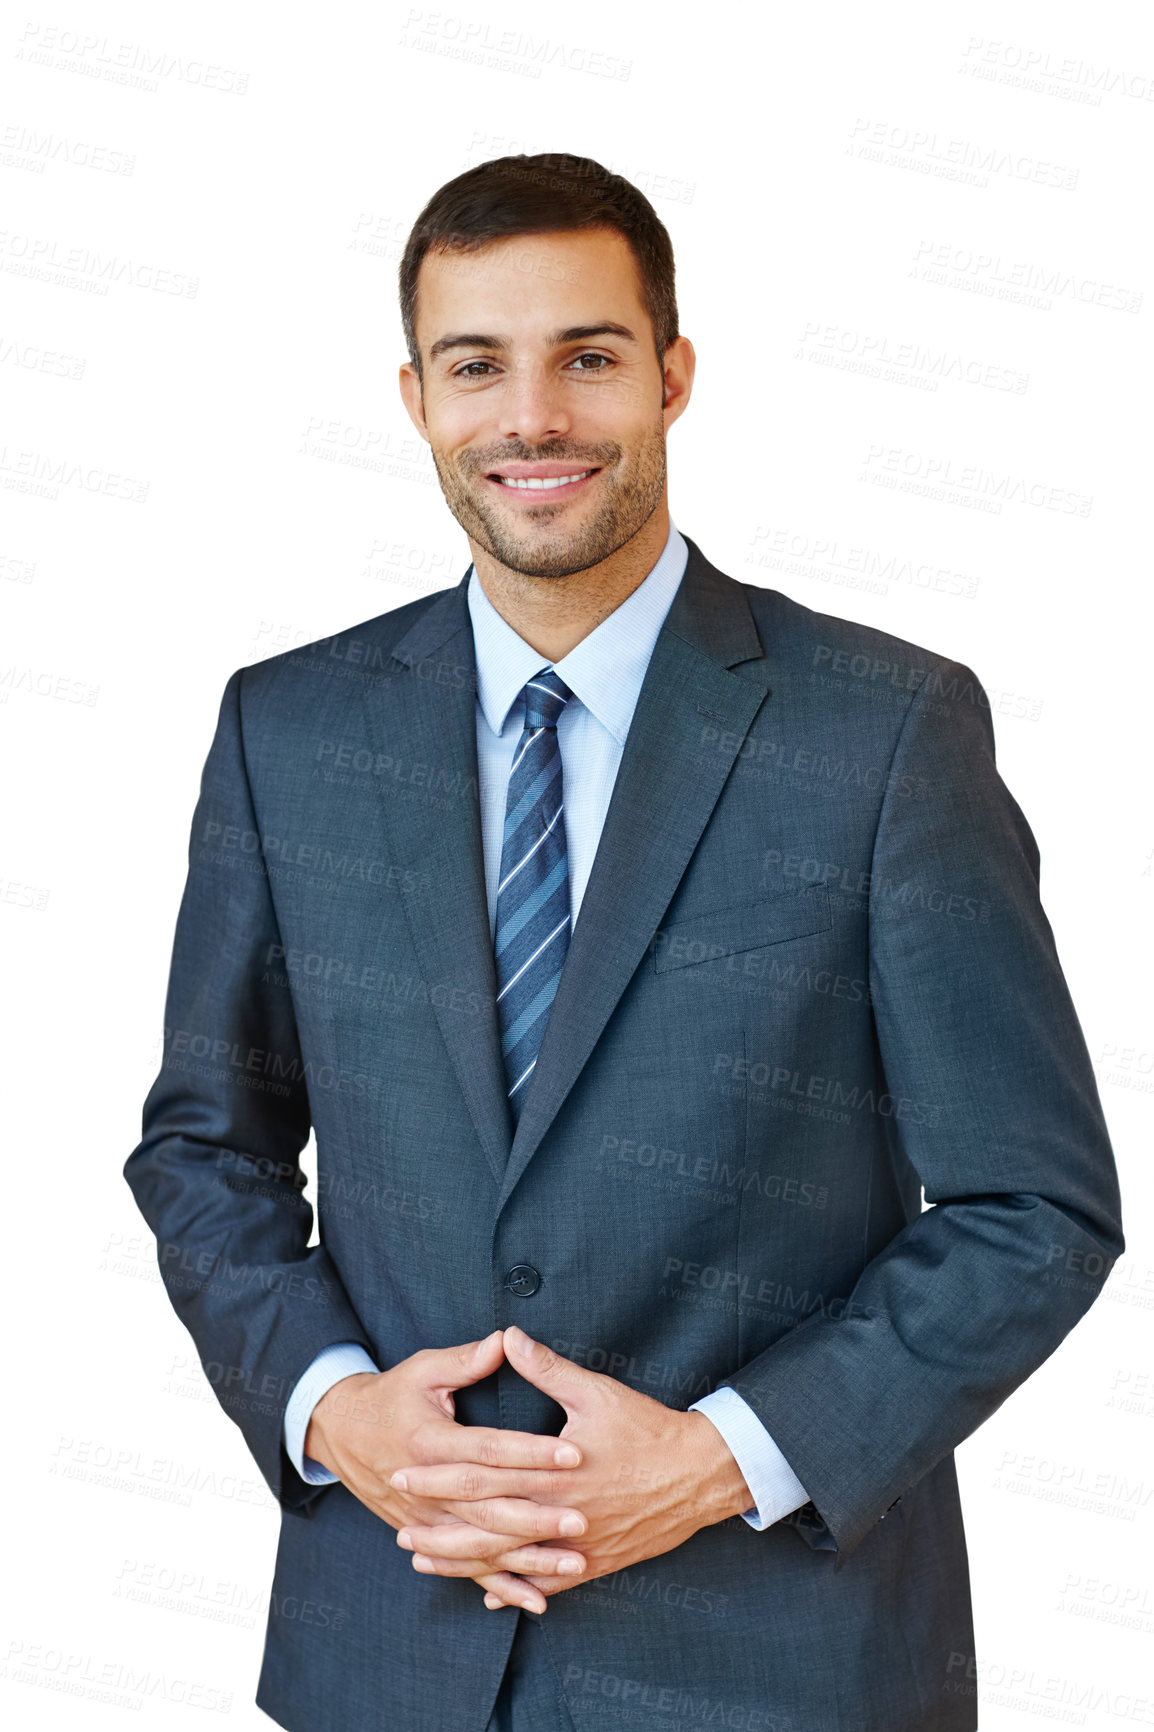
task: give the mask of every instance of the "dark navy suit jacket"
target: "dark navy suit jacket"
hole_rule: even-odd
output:
[[[690,561],[651,657],[527,1104],[512,1136],[499,1048],[477,802],[474,667],[465,582],[229,679],[196,810],[167,1000],[165,1057],[125,1174],[153,1231],[170,1297],[283,1512],[258,1704],[291,1732],[483,1732],[519,1614],[487,1612],[474,1582],[416,1574],[393,1534],[342,1486],[306,1486],[282,1450],[283,1410],[295,1382],[325,1344],[360,1340],[381,1366],[515,1322],[567,1355],[680,1409],[719,1383],[735,1387],[762,1419],[811,1495],[805,1510],[759,1534],[737,1516],[632,1569],[555,1595],[541,1624],[576,1726],[717,1725],[753,1732],[969,1732],[977,1713],[964,1681],[973,1647],[965,1548],[952,1451],[1048,1356],[1091,1303],[1123,1245],[1115,1170],[1091,1066],[1038,894],[1038,850],[995,766],[989,702],[971,670],[918,647],[724,576],[689,539]],[[456,1397],[461,1422],[556,1433],[564,1411],[507,1367]],[[319,1244],[297,1161],[313,1127],[317,1139]]]

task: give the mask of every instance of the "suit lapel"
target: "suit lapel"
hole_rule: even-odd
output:
[[[690,860],[757,711],[767,695],[765,686],[727,671],[733,664],[762,657],[762,646],[741,586],[714,569],[687,536],[689,555],[686,571],[656,642],[633,717],[603,829],[509,1157],[498,1205],[502,1206],[524,1172],[586,1062],[646,950]]]
[[[765,685],[728,670],[764,654],[742,587],[715,569],[687,536],[688,566],[655,644],[627,739],[600,841],[516,1134],[508,1105],[495,1004],[496,979],[486,899],[477,776],[475,658],[465,579],[435,599],[392,650],[395,666],[385,691],[368,684],[363,693],[374,747],[423,781],[426,797],[402,801],[394,788],[382,788],[382,814],[401,881],[415,945],[441,1031],[503,1205],[554,1121],[648,946],[690,860],[759,707],[768,695]]]
[[[382,777],[382,811],[391,857],[397,867],[418,957],[444,1040],[489,1167],[499,1184],[505,1175],[513,1128],[507,1097],[495,1003],[495,968],[486,899],[478,785],[475,656],[467,598],[467,575],[455,588],[440,594],[392,649],[396,666],[383,690],[366,685],[363,694],[374,748],[397,764],[414,797],[400,798],[400,788]]]

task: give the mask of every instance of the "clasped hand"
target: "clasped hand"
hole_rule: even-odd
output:
[[[397,1543],[413,1552],[413,1568],[423,1573],[468,1577],[478,1582],[491,1609],[508,1603],[543,1613],[550,1595],[672,1549],[701,1528],[750,1508],[753,1499],[727,1444],[705,1414],[676,1411],[616,1381],[565,1359],[514,1327],[461,1347],[422,1350],[380,1375],[358,1374],[336,1384],[314,1408],[304,1452],[330,1469],[368,1508],[398,1530]],[[525,1379],[564,1406],[568,1420],[558,1437],[460,1424],[455,1420],[453,1390],[491,1375],[505,1358]]]

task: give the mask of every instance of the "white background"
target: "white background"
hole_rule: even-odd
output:
[[[238,1727],[269,1725],[252,1704],[277,1530],[275,1510],[236,1429],[222,1415],[155,1274],[153,1246],[121,1175],[159,1059],[163,998],[192,810],[225,679],[236,668],[457,582],[470,556],[400,401],[396,264],[417,211],[444,180],[493,155],[560,149],[593,156],[645,190],[675,242],[681,324],[699,355],[694,402],[670,435],[672,515],[719,568],[970,663],[994,698],[999,762],[1042,847],[1044,898],[1100,1083],[1122,1173],[1129,1247],[1104,1296],[1051,1360],[959,1451],[974,1587],[982,1726],[1153,1724],[1151,1575],[1154,1263],[1145,1209],[1154,1060],[1148,935],[1154,852],[1149,800],[1150,173],[1154,143],[1154,37],[1136,4],[738,8],[518,5],[454,12],[360,2],[293,12],[201,0],[197,6],[67,5],[11,14],[0,35],[0,493],[0,725],[5,743],[0,918],[5,954],[7,1519],[27,1544],[7,1565],[3,1687],[15,1726],[120,1726],[125,1714],[97,1700],[100,1674],[137,1671],[135,1726],[202,1724],[175,1684],[196,1685]]]

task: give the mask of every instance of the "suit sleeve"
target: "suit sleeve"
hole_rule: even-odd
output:
[[[870,986],[878,1049],[889,1096],[913,1105],[885,1120],[896,1153],[918,1172],[928,1207],[868,1261],[841,1316],[814,1314],[724,1381],[746,1399],[775,1439],[812,1499],[798,1528],[811,1545],[839,1551],[838,1569],[899,1498],[986,1419],[1053,1351],[1089,1307],[1124,1247],[1116,1171],[1091,1064],[1039,895],[1039,855],[1032,833],[995,767],[993,730],[986,695],[970,669],[947,661],[927,674],[902,724],[876,834],[871,879]],[[901,797],[911,776],[931,790],[922,801]]]
[[[271,1491],[287,1508],[300,1508],[320,1493],[297,1473],[283,1449],[282,1425],[290,1394],[321,1349],[340,1341],[372,1348],[324,1246],[309,1247],[313,1216],[299,1159],[312,1127],[306,1075],[289,993],[267,966],[280,938],[262,855],[239,844],[259,833],[245,764],[241,717],[242,669],[227,681],[193,819],[187,880],[178,914],[166,1003],[163,1063],[143,1106],[142,1139],[126,1161],[124,1175],[157,1241],[158,1263],[170,1300],[188,1330],[222,1408],[239,1427]]]

